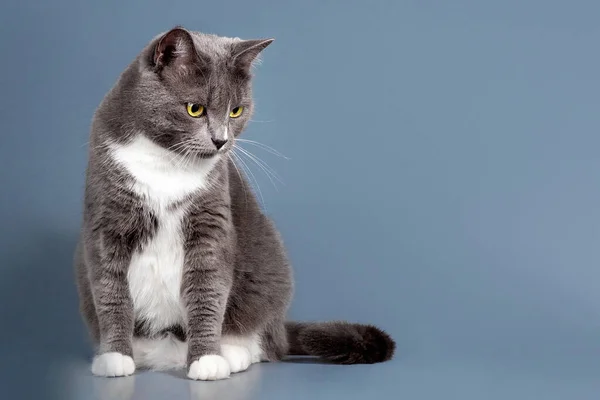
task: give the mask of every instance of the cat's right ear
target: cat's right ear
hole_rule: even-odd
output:
[[[153,63],[156,71],[159,72],[166,68],[171,68],[181,73],[191,69],[193,66],[201,66],[204,61],[201,55],[197,52],[191,35],[187,30],[182,27],[175,27],[161,37],[154,48]]]

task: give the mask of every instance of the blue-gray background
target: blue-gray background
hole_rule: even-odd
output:
[[[0,379],[7,398],[49,398],[59,385],[78,400],[99,396],[104,381],[90,378],[85,365],[89,352],[78,314],[71,270],[71,256],[79,225],[89,123],[95,108],[127,64],[153,36],[179,23],[196,30],[247,38],[276,37],[256,72],[257,114],[245,137],[266,143],[289,157],[288,161],[247,145],[277,171],[286,184],[275,187],[254,167],[268,211],[282,231],[295,267],[297,290],[290,316],[301,319],[346,319],[379,324],[399,341],[396,360],[382,365],[346,367],[287,363],[259,366],[224,383],[190,385],[182,379],[159,373],[136,376],[134,399],[167,394],[184,399],[210,387],[218,398],[258,398],[361,398],[375,394],[392,398],[531,399],[596,398],[600,387],[600,60],[600,3],[593,1],[265,1],[13,1],[3,2],[0,11],[0,322]]]

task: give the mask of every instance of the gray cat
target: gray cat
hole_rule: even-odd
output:
[[[92,123],[82,231],[74,259],[82,314],[97,348],[91,371],[99,376],[123,376],[133,374],[136,368],[160,369],[187,368],[189,379],[216,380],[247,369],[252,363],[278,360],[287,355],[312,355],[340,364],[383,362],[392,358],[396,343],[377,327],[342,322],[312,323],[285,322],[285,316],[293,291],[291,268],[280,237],[271,221],[262,213],[246,180],[238,173],[228,153],[252,116],[251,68],[258,55],[272,40],[244,40],[191,32],[179,27],[155,38],[128,67],[98,107]]]

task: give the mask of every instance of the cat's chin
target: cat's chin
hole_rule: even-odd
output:
[[[222,152],[217,151],[211,152],[206,152],[202,151],[204,152],[196,152],[191,155],[189,155],[199,161],[207,160],[211,160],[214,159],[220,155],[224,153]]]

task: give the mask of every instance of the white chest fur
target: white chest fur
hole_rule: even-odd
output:
[[[133,254],[128,273],[128,281],[136,318],[145,320],[152,332],[185,322],[185,311],[180,298],[180,294],[184,257],[182,221],[186,213],[185,206],[172,207],[190,194],[206,187],[208,175],[217,160],[203,160],[193,163],[184,163],[171,152],[155,144],[144,136],[140,135],[127,145],[111,145],[111,154],[114,160],[124,167],[134,179],[132,189],[143,198],[158,219],[158,230],[143,247],[142,250]]]
[[[182,323],[185,319],[184,309],[180,300],[180,292],[182,277],[184,254],[181,227],[181,222],[184,210],[166,211],[158,215],[159,226],[157,231],[150,241],[144,246],[143,250],[134,254],[129,267],[128,278],[130,293],[133,301],[136,318],[146,321],[148,329],[155,332],[173,325]]]

